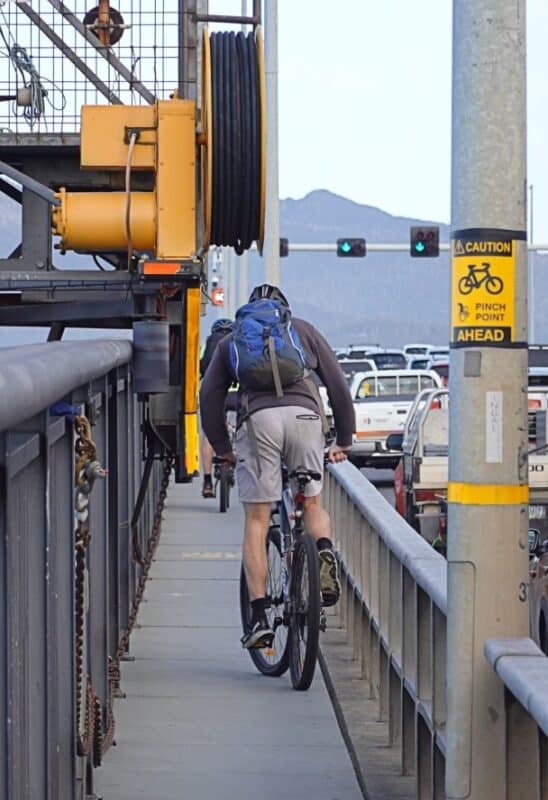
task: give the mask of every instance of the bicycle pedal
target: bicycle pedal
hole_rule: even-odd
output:
[[[274,636],[269,636],[271,637],[266,637],[256,643],[251,649],[259,649],[264,650],[271,649],[274,641]]]

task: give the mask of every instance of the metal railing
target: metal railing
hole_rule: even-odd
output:
[[[136,544],[145,554],[157,519],[157,503],[161,488],[161,461],[155,460],[138,520],[130,527],[142,474],[142,411],[132,391],[131,343],[120,340],[63,342],[0,350],[0,797],[4,800],[47,798],[79,800],[92,795],[93,771],[113,734],[112,697],[117,688],[117,676],[111,673],[139,591],[143,568],[134,558]],[[79,496],[75,489],[75,473],[87,466],[74,451],[78,440],[73,421],[85,418],[89,423],[98,461],[109,472],[105,479],[81,483]],[[82,501],[79,518],[75,511],[75,500]],[[82,536],[88,537],[78,559]]]
[[[399,750],[402,775],[415,776],[415,797],[436,800],[445,799],[447,614],[447,565],[445,559],[414,531],[357,469],[347,463],[329,468],[324,489],[324,502],[331,516],[340,558],[343,587],[341,602],[341,622],[371,696],[377,700],[377,720],[388,722],[388,745]],[[503,769],[508,789],[505,800],[548,798],[547,736],[548,732],[548,661],[531,639],[518,640],[489,640],[485,646],[486,656],[504,684],[506,695],[506,750],[498,764],[490,764],[489,769]]]

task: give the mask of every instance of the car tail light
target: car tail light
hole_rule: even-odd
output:
[[[433,501],[439,503],[440,501],[440,497],[443,493],[443,489],[418,489],[415,494],[415,498],[417,502]]]

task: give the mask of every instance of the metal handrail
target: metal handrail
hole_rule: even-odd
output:
[[[28,419],[61,399],[75,388],[94,380],[118,366],[128,363],[132,356],[132,345],[130,341],[120,339],[55,342],[10,348],[0,350],[0,431],[6,430]]]
[[[400,751],[402,775],[416,775],[416,797],[440,800],[444,796],[444,776],[447,751],[446,724],[447,606],[447,561],[412,529],[359,470],[347,462],[329,466],[324,488],[324,499],[331,516],[343,581],[340,609],[340,621],[356,659],[361,663],[361,673],[378,705],[376,719],[388,721],[388,744]],[[536,797],[547,776],[543,753],[547,752],[548,718],[548,660],[531,639],[489,639],[484,644],[485,657],[499,677],[507,693],[505,719],[500,721],[506,726],[506,750],[490,768],[501,775],[511,776],[517,787],[526,765],[531,776],[527,788],[522,787],[520,799]]]

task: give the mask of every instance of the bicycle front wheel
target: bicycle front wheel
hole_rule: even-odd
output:
[[[314,674],[318,654],[320,622],[320,593],[318,553],[314,540],[305,532],[298,541],[293,558],[292,580],[290,590],[291,605],[289,643],[290,674],[294,689],[304,691],[310,687]]]
[[[486,288],[489,293],[494,295],[499,294],[502,290],[504,285],[502,280],[496,276],[490,276],[486,282]]]
[[[283,619],[284,613],[283,569],[279,527],[271,527],[268,534],[267,543],[268,574],[267,587],[267,593],[270,598],[270,606],[266,612],[267,618],[271,627],[275,632],[274,640],[270,648],[252,649],[248,651],[254,664],[261,673],[270,677],[278,677],[284,674],[289,666],[288,637],[288,629]],[[248,633],[251,628],[252,611],[250,603],[246,578],[244,568],[242,564],[240,579],[240,602],[242,625],[244,633]]]
[[[220,512],[224,513],[228,510],[229,506],[230,482],[230,474],[228,469],[223,466],[220,470],[219,486],[220,492],[219,491]]]

